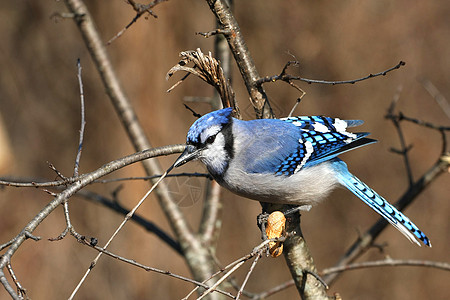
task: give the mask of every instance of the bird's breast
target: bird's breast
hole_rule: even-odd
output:
[[[248,173],[243,169],[231,163],[224,176],[217,180],[219,184],[236,194],[248,198],[264,202],[285,204],[304,205],[315,205],[327,196],[331,190],[335,187],[338,182],[329,163],[323,163],[310,168],[306,168],[290,176],[279,175],[275,175],[271,173]]]

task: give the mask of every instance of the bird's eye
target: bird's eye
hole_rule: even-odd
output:
[[[211,135],[213,136],[209,136],[206,141],[206,144],[212,144],[214,141],[216,137],[216,135]]]

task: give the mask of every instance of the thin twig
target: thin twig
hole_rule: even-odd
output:
[[[81,179],[85,176],[82,174],[81,176],[75,177],[66,178],[66,180],[52,181],[47,181],[40,179],[31,179],[25,178],[21,179],[15,178],[10,179],[6,178],[2,178],[0,181],[0,185],[6,186],[17,187],[30,187],[34,188],[41,187],[56,187],[65,186],[73,183]],[[148,176],[130,177],[126,177],[106,179],[102,179],[93,181],[93,183],[110,183],[123,181],[142,180],[146,181],[149,180],[156,179],[162,176],[162,174],[157,174],[159,175]],[[203,177],[212,180],[211,174],[205,173],[196,173],[198,172],[191,173],[183,172],[181,173],[169,174],[165,177]]]
[[[288,117],[291,117],[293,114],[295,110],[300,103],[302,99],[300,96],[299,98],[297,98],[296,102],[292,108],[289,114],[288,113]]]
[[[103,248],[106,249],[124,226],[126,223],[133,215],[145,200],[153,191],[164,178],[167,174],[169,170],[163,174],[160,178],[150,189],[141,199],[136,205],[126,216],[122,222],[107,242]],[[87,277],[91,271],[95,266],[102,255],[101,251],[91,263],[89,268],[87,269],[85,274],[80,281],[74,290],[69,298],[69,300],[73,299],[73,298]]]
[[[256,83],[260,85],[264,83],[279,81],[280,80],[289,83],[294,80],[302,81],[310,84],[314,83],[319,84],[329,84],[333,85],[342,84],[355,84],[355,83],[380,76],[384,76],[388,73],[394,70],[398,69],[406,64],[405,62],[401,61],[398,64],[388,69],[378,73],[372,74],[372,73],[368,75],[361,78],[349,80],[337,81],[318,80],[302,78],[302,77],[290,75],[283,72],[278,75],[268,76],[258,79]]]
[[[345,271],[352,270],[367,268],[375,267],[398,266],[410,266],[427,267],[434,268],[446,271],[450,271],[450,264],[445,262],[440,262],[417,260],[404,260],[400,259],[396,260],[392,259],[386,259],[384,260],[374,261],[370,261],[359,263],[357,263],[329,268],[324,269],[320,274],[325,275],[336,273],[340,273]]]
[[[197,298],[197,300],[201,300],[202,299],[212,292],[216,290],[218,286],[232,274],[238,269],[245,263],[245,261],[241,261],[234,266],[226,273],[216,282],[208,289]]]
[[[397,132],[399,138],[400,144],[400,151],[393,148],[390,150],[403,156],[405,166],[407,175],[408,181],[409,186],[412,186],[414,180],[408,154],[409,150],[413,147],[406,145],[405,137],[401,128],[399,118],[395,114],[395,110],[397,105],[400,98],[400,94],[402,90],[402,86],[399,86],[396,93],[394,95],[393,100],[391,104],[385,117],[386,118],[391,120]]]
[[[210,287],[203,282],[199,282],[189,278],[167,271],[162,270],[139,263],[132,259],[128,259],[116,254],[109,251],[92,243],[92,239],[86,239],[85,237],[81,237],[78,241],[83,244],[90,247],[95,249],[101,253],[118,260],[131,265],[142,269],[146,271],[153,272],[169,276],[178,279],[188,282],[206,289]],[[223,291],[219,289],[216,289],[216,293],[217,292],[234,299],[234,296],[230,293]]]
[[[75,160],[73,176],[74,178],[78,177],[79,173],[79,168],[83,146],[84,135],[86,122],[85,117],[85,109],[84,92],[82,78],[81,73],[82,69],[80,59],[77,59],[77,75],[79,87],[80,95],[80,103],[81,119],[81,123],[79,133],[79,140],[76,158]],[[64,215],[66,222],[66,228],[58,237],[49,239],[51,241],[55,241],[63,239],[67,234],[69,232],[76,236],[77,234],[71,222],[70,217],[68,199],[63,202]]]
[[[0,245],[0,251],[11,245],[16,239],[16,237],[12,239],[11,240],[5,243]]]
[[[157,175],[150,176],[130,177],[117,178],[107,179],[97,180],[93,182],[96,183],[108,183],[124,181],[139,180],[145,180],[145,181],[154,179],[158,178],[162,176],[162,173]],[[180,173],[170,174],[166,175],[166,178],[175,177],[200,177],[212,180],[211,174],[207,173],[201,173],[193,172],[195,173],[182,172],[184,173]]]
[[[259,252],[257,256],[255,258],[248,272],[247,273],[245,278],[236,296],[236,300],[238,300],[239,299],[241,294],[242,294],[246,284],[247,284],[248,280],[256,265],[260,258],[261,258],[262,252]]]
[[[243,263],[250,259],[256,255],[258,255],[264,251],[269,243],[275,241],[282,240],[286,240],[284,239],[286,238],[282,237],[280,238],[268,239],[259,244],[258,246],[254,247],[252,251],[248,254],[230,263],[226,266],[222,268],[219,269],[219,270],[212,274],[206,279],[202,282],[205,283],[209,281],[209,280],[222,273],[228,269],[234,267],[239,264]],[[199,287],[198,286],[192,290],[182,300],[185,300],[189,298]],[[214,257],[213,254],[212,257]]]
[[[421,260],[401,260],[385,259],[385,260],[357,263],[336,267],[327,268],[318,273],[322,276],[325,276],[330,274],[339,273],[352,270],[375,267],[404,266],[408,266],[427,267],[434,268],[446,271],[450,271],[450,264],[446,262],[423,261]],[[265,299],[270,296],[281,291],[286,289],[294,285],[294,280],[290,280],[261,293],[255,293],[245,292],[246,296],[254,300],[261,299]]]
[[[148,158],[176,153],[181,153],[185,147],[184,145],[173,145],[163,147],[145,150],[119,159],[108,163],[93,172],[86,174],[79,180],[68,186],[65,190],[60,193],[35,216],[13,240],[9,247],[0,258],[0,281],[8,292],[10,292],[9,284],[4,275],[3,268],[10,262],[12,257],[27,238],[39,225],[45,219],[66,199],[74,195],[74,194],[93,181],[99,178],[131,164]]]
[[[10,263],[8,263],[7,266],[8,271],[13,281],[17,288],[18,295],[22,298],[29,299],[26,292],[26,289],[22,287],[15,274]]]
[[[157,5],[162,2],[169,1],[167,0],[157,0],[145,5],[144,4],[136,3],[135,1],[131,0],[127,0],[127,3],[131,5],[136,12],[136,16],[131,20],[129,24],[128,24],[113,37],[105,44],[108,46],[114,41],[125,33],[125,31],[131,27],[138,19],[146,13],[147,13],[155,18],[157,18],[157,16],[151,9]]]
[[[439,91],[433,84],[432,82],[424,78],[420,79],[419,80],[428,92],[435,100],[449,119],[450,119],[450,104],[447,100]]]
[[[57,176],[63,180],[63,181],[67,180],[67,176],[66,178],[53,164],[48,161],[47,160],[48,167],[57,174]]]
[[[130,140],[137,151],[142,151],[153,148],[149,141],[132,105],[126,95],[113,68],[107,52],[99,33],[89,12],[85,4],[80,0],[65,0],[66,5],[71,12],[78,16],[74,20],[80,31],[101,78],[106,92],[109,97]],[[182,212],[175,202],[164,183],[159,185],[157,192],[158,201],[163,208],[163,211],[179,240],[184,243],[183,247],[192,251],[196,251],[194,247],[190,247],[192,242],[188,224]],[[163,173],[160,164],[157,160],[147,160],[142,162],[146,172],[149,176]],[[208,263],[205,259],[204,265]],[[202,257],[199,253],[198,257]]]
[[[201,118],[202,116],[203,115],[199,114],[192,109],[192,108],[185,104],[184,103],[185,108],[190,111],[193,115],[193,116],[197,118]]]
[[[206,38],[208,38],[212,36],[221,35],[229,35],[231,33],[230,31],[225,29],[219,29],[221,28],[206,32],[197,32],[194,34],[199,35],[200,35]]]
[[[220,216],[222,208],[222,203],[220,200],[220,193],[221,189],[220,185],[216,181],[212,181],[207,187],[206,195],[203,208],[202,213],[199,229],[198,233],[204,243],[210,246],[210,247],[214,245],[217,240],[219,236],[219,232],[222,224]]]
[[[77,71],[78,69],[77,75],[79,86],[80,93],[81,121],[80,131],[78,148],[76,157],[75,162],[73,177],[77,177],[79,174],[79,166],[82,152],[83,146],[84,135],[86,122],[85,117],[85,109],[84,92],[82,78],[81,73],[82,69],[80,59],[78,59],[77,62]]]
[[[3,270],[3,268],[0,268],[0,282],[11,297],[14,300],[23,300],[23,298],[18,295],[14,290],[14,289],[10,284],[7,279]]]
[[[32,233],[27,230],[23,230],[25,231],[23,232],[25,237],[28,239],[33,239],[31,240],[37,241],[41,240],[41,237],[33,235]]]
[[[182,250],[179,243],[170,236],[155,223],[136,213],[132,216],[131,220],[135,222],[144,228],[148,231],[154,234],[162,240],[165,243],[180,255],[182,254]],[[124,207],[117,201],[112,200],[91,191],[81,190],[76,195],[93,202],[98,203],[119,213],[123,215],[127,215],[130,211]]]
[[[51,181],[37,180],[25,178],[21,179],[17,178],[12,178],[10,179],[6,177],[0,180],[0,185],[4,186],[19,187],[30,187],[34,188],[43,187],[52,187],[65,186],[74,182],[79,179],[81,179],[81,177],[75,178],[68,178],[65,180]]]
[[[289,280],[270,289],[261,293],[256,294],[250,293],[247,292],[247,296],[252,299],[254,300],[261,299],[265,299],[279,292],[295,285],[295,284],[294,280]]]
[[[434,129],[440,131],[448,131],[450,130],[450,126],[443,126],[437,125],[433,123],[426,121],[425,121],[418,119],[405,116],[403,113],[399,112],[398,116],[399,120],[400,121],[404,120],[410,122],[427,128]]]

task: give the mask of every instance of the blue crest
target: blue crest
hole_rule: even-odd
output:
[[[224,125],[230,122],[231,118],[231,114],[233,110],[230,106],[229,108],[226,108],[208,113],[197,120],[196,120],[190,128],[187,135],[187,142],[195,144],[195,143],[199,143],[199,137],[202,132],[206,129],[212,126],[217,125]]]

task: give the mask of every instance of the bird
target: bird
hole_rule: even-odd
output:
[[[185,150],[174,162],[173,167],[179,167],[190,161],[199,160],[205,165],[209,173],[219,184],[237,195],[262,202],[303,206],[312,206],[318,204],[336,187],[340,185],[348,189],[396,228],[412,242],[420,246],[419,240],[427,246],[432,247],[429,238],[406,216],[349,171],[345,162],[337,156],[343,153],[377,141],[366,137],[371,133],[364,132],[356,133],[348,132],[347,128],[360,125],[364,122],[360,120],[346,120],[321,116],[304,116],[269,119],[241,120],[232,117],[233,109],[229,107],[208,113],[196,120],[188,130]]]

